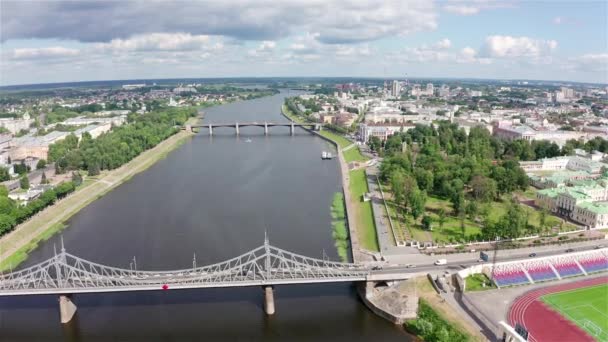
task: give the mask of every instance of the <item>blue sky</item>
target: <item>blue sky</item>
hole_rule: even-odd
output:
[[[171,1],[155,2],[134,0],[74,1],[0,0],[0,85],[112,79],[185,77],[295,76],[452,77],[513,79],[518,78],[608,83],[608,1],[528,1],[458,0],[433,1],[421,0],[371,0],[363,1],[305,0],[282,1],[260,0],[200,1]]]

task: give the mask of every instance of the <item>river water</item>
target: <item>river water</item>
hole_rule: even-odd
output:
[[[270,128],[270,136],[264,136],[262,127],[241,128],[241,137],[236,137],[232,128],[216,129],[212,138],[204,130],[147,170],[133,178],[73,216],[62,235],[68,252],[99,263],[129,268],[135,256],[138,269],[173,269],[190,267],[195,253],[198,266],[231,258],[262,244],[266,230],[272,245],[319,259],[324,251],[331,259],[338,260],[331,235],[330,207],[333,194],[341,188],[337,160],[321,161],[321,152],[332,148],[327,142],[300,129],[291,137],[288,128]],[[263,312],[263,291],[259,287],[77,295],[72,298],[78,307],[76,319],[65,327],[59,324],[57,296],[40,296],[0,298],[0,341],[148,341],[359,340],[382,341],[411,339],[402,329],[372,314],[359,300],[352,283],[275,286],[276,315],[268,318]],[[280,114],[280,108],[287,91],[274,96],[205,109],[205,122],[286,121]],[[59,248],[59,237],[55,236],[35,250],[23,266],[31,265],[51,257],[55,245]]]

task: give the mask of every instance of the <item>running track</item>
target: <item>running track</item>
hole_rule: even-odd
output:
[[[594,339],[581,329],[562,316],[545,305],[540,299],[542,295],[601,284],[608,283],[608,276],[602,276],[602,277],[559,285],[546,287],[528,292],[516,299],[509,309],[508,318],[509,324],[514,327],[516,323],[519,323],[527,329],[529,333],[528,341],[537,342],[564,341],[562,342],[581,341],[594,341]]]

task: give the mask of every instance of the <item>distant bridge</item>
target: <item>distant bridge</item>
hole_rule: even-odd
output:
[[[321,130],[324,124],[318,123],[299,123],[289,122],[285,123],[265,122],[237,122],[233,123],[212,123],[206,124],[192,125],[186,126],[186,130],[190,130],[193,128],[207,128],[209,131],[209,135],[213,135],[213,129],[221,127],[229,127],[234,128],[237,135],[241,134],[239,130],[242,127],[246,127],[253,126],[260,127],[264,129],[264,134],[268,136],[270,127],[289,127],[291,136],[295,134],[295,127],[302,127],[317,130]]]
[[[273,246],[265,239],[264,245],[231,259],[211,265],[197,267],[195,260],[191,268],[167,271],[143,271],[135,269],[123,269],[94,263],[68,253],[62,245],[61,251],[49,259],[40,263],[22,270],[0,275],[0,296],[55,294],[60,296],[60,310],[62,324],[71,320],[76,311],[76,307],[70,299],[70,294],[183,289],[229,287],[262,286],[265,292],[265,310],[267,314],[274,314],[274,302],[272,286],[276,285],[360,281],[389,281],[407,279],[412,275],[395,269],[391,272],[376,270],[367,265],[344,263],[306,257]]]

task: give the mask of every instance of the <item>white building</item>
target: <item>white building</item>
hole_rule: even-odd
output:
[[[367,143],[371,137],[375,136],[376,137],[383,141],[387,140],[391,136],[396,133],[404,132],[415,127],[414,125],[407,125],[403,124],[399,125],[391,124],[360,124],[359,127],[359,135],[362,142]]]

